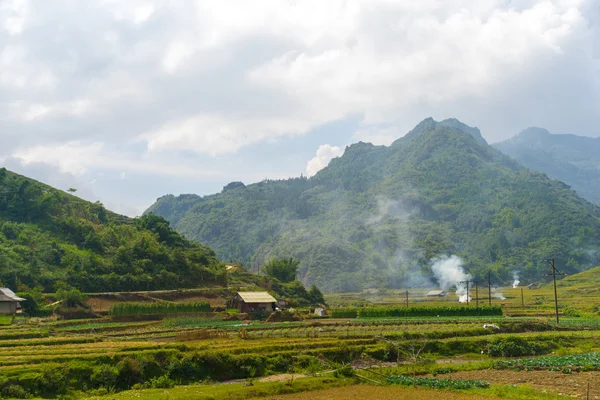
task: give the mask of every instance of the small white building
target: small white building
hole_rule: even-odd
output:
[[[19,302],[27,300],[17,296],[13,291],[7,288],[0,288],[0,315],[11,315],[16,313],[19,306]]]
[[[443,290],[431,290],[425,295],[428,297],[444,297],[446,296],[446,292]]]

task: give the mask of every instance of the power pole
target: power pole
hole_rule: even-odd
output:
[[[488,271],[488,299],[490,307],[492,303],[491,288],[492,288],[491,281],[491,271]]]
[[[469,305],[469,283],[473,283],[473,281],[471,280],[468,280],[464,281],[458,282],[466,285],[466,297],[467,305]]]
[[[479,311],[478,296],[478,283],[479,282],[475,281],[474,282],[476,293],[476,306],[477,312],[479,315]]]
[[[556,275],[563,275],[561,276],[567,275],[558,271],[555,265],[555,258],[553,257],[554,258],[543,260],[543,261],[548,263],[550,266],[551,270],[549,274],[544,274],[544,276],[552,276],[553,278],[555,303],[556,321],[558,325],[559,323],[559,318],[558,301],[557,296]]]
[[[521,293],[522,307],[523,311],[525,309],[524,302],[524,295],[523,288],[521,288]]]

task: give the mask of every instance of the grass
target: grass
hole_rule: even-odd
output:
[[[156,399],[161,400],[173,398],[184,400],[215,400],[228,399],[263,398],[270,396],[318,390],[318,389],[335,388],[352,384],[353,379],[334,379],[330,377],[312,377],[310,378],[302,378],[281,382],[252,382],[252,387],[242,383],[228,384],[207,384],[180,386],[170,389],[156,389],[130,390],[115,394],[111,394],[110,398],[116,400]],[[87,397],[88,400],[104,400],[105,397]]]
[[[11,316],[0,316],[0,325],[10,325],[12,322],[13,317]]]
[[[482,390],[490,390],[484,394],[476,392],[472,393],[466,392],[443,391],[443,395],[437,390],[414,388],[383,386],[359,385],[351,385],[342,387],[325,389],[300,393],[283,395],[275,397],[267,397],[273,400],[318,400],[322,399],[341,400],[360,400],[367,399],[390,400],[427,400],[439,398],[446,400],[488,400],[511,399],[518,400],[522,399],[535,400],[555,400],[568,399],[568,397],[557,396],[556,394],[547,394],[527,388],[501,387],[494,387]]]

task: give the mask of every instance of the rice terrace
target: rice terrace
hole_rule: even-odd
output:
[[[380,399],[425,399],[435,395],[433,391],[443,390],[450,399],[517,399],[600,398],[600,348],[598,311],[590,299],[598,294],[590,289],[592,281],[600,278],[600,268],[563,280],[560,286],[561,320],[558,326],[553,318],[552,284],[531,290],[511,287],[504,289],[505,300],[493,299],[490,307],[487,297],[472,298],[468,306],[452,300],[426,297],[424,290],[408,290],[408,309],[405,291],[380,291],[325,296],[329,306],[326,315],[317,316],[312,309],[300,307],[271,315],[240,313],[224,304],[211,306],[208,301],[228,297],[228,290],[220,288],[153,292],[88,294],[86,304],[98,304],[100,299],[113,301],[112,309],[102,317],[77,319],[33,318],[18,315],[3,317],[0,329],[0,385],[3,398],[92,398],[96,399],[161,398],[226,399],[266,398],[274,399],[359,398],[375,394]],[[133,298],[138,302],[122,301]]]

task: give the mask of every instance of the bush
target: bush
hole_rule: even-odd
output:
[[[175,382],[168,377],[169,376],[161,376],[156,378],[152,378],[149,382],[149,386],[152,388],[156,388],[165,389],[173,388],[175,386]]]
[[[96,367],[93,372],[91,378],[91,382],[93,386],[98,387],[112,388],[116,386],[118,381],[119,373],[118,368],[108,365],[101,365],[103,366]]]
[[[117,382],[118,386],[125,389],[129,388],[135,384],[143,381],[142,369],[137,360],[130,357],[126,357],[117,364],[118,378]]]
[[[529,356],[542,354],[548,350],[536,342],[530,342],[523,338],[515,336],[511,336],[505,338],[497,339],[491,342],[488,346],[488,351],[490,356],[499,357],[508,357]]]
[[[77,289],[73,288],[67,289],[60,288],[56,293],[56,298],[61,301],[62,301],[64,306],[71,308],[79,306],[83,306],[86,300],[87,300],[87,296]]]
[[[31,396],[29,394],[22,386],[13,384],[6,387],[2,389],[1,393],[2,397],[6,398],[10,398],[25,399]]]

